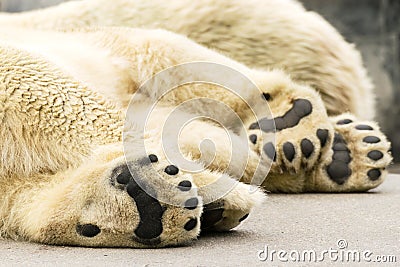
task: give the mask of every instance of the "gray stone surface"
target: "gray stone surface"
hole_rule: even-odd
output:
[[[4,240],[0,241],[0,266],[272,266],[283,266],[282,262],[275,257],[273,261],[269,259],[260,262],[256,253],[268,246],[268,250],[283,250],[288,251],[297,250],[301,253],[306,250],[314,250],[319,256],[325,250],[331,249],[340,251],[339,256],[350,251],[356,251],[361,253],[368,250],[373,253],[370,258],[374,260],[377,255],[396,256],[396,263],[386,263],[381,266],[397,266],[400,262],[400,175],[390,175],[383,185],[369,193],[349,194],[301,194],[295,195],[271,194],[264,205],[256,209],[242,225],[233,232],[202,236],[190,246],[173,248],[157,249],[130,249],[61,247]],[[327,254],[322,265],[340,265],[342,260],[332,261]],[[345,249],[338,249],[338,240],[344,240],[348,243]],[[306,261],[300,263],[296,261],[295,266],[307,266],[311,263]],[[361,261],[357,266],[364,266],[365,262]],[[356,264],[351,261],[351,267]]]

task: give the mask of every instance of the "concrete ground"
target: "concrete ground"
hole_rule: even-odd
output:
[[[314,250],[318,262],[323,265],[338,265],[350,260],[352,267],[359,254],[361,262],[357,265],[364,266],[369,259],[371,266],[377,266],[379,260],[393,261],[391,263],[386,262],[381,266],[397,266],[400,262],[400,175],[391,174],[383,185],[369,193],[351,194],[307,194],[295,195],[271,194],[266,204],[254,211],[244,223],[233,232],[202,236],[190,246],[164,249],[101,249],[70,247],[60,247],[26,243],[6,240],[0,241],[0,266],[197,266],[282,266],[285,260],[302,260],[293,264],[297,266],[313,265],[314,259]],[[282,260],[278,259],[277,252],[271,250],[280,251]]]

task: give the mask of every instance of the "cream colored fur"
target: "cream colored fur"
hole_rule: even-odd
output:
[[[0,15],[0,24],[14,26],[0,28],[0,55],[0,150],[2,154],[0,170],[0,232],[2,236],[52,244],[66,244],[88,246],[160,247],[187,243],[199,236],[200,226],[210,223],[205,230],[225,231],[236,227],[254,206],[263,202],[265,196],[258,187],[249,184],[263,185],[264,190],[278,192],[336,192],[365,191],[382,183],[386,174],[385,167],[390,163],[389,144],[377,125],[346,114],[332,118],[327,117],[347,110],[365,118],[373,117],[373,100],[370,83],[361,64],[359,54],[316,14],[305,12],[301,6],[292,1],[248,2],[230,1],[209,2],[205,0],[186,5],[179,1],[155,2],[116,0],[111,7],[106,1],[87,0],[68,3],[51,9],[18,15]],[[171,80],[158,80],[139,96],[135,95],[140,86],[162,70],[184,63],[207,61],[227,66],[248,77],[259,89],[253,90],[246,84],[240,84],[239,98],[220,86],[209,84],[185,84],[163,96],[163,87]],[[179,151],[199,172],[185,171],[183,159],[169,158],[169,145],[175,141],[174,130],[164,125],[178,105],[196,97],[202,97],[226,104],[243,122],[246,132],[240,132],[232,119],[215,106],[197,102],[178,113],[177,120],[207,111],[211,118],[218,117],[228,130],[208,120],[195,120],[183,127],[179,137]],[[297,100],[308,101],[313,110],[293,125],[277,131],[275,136],[276,151],[272,160],[265,149],[266,134],[249,126],[262,118],[252,116],[250,108],[263,111],[264,105],[257,105],[263,93],[271,95],[268,102],[273,114],[262,115],[276,118],[289,112]],[[146,181],[145,185],[155,192],[162,208],[162,230],[156,238],[144,238],[136,233],[146,216],[152,218],[145,228],[147,236],[154,233],[146,228],[156,221],[153,204],[143,208],[135,197],[145,197],[142,193],[130,190],[131,182],[118,181],[120,166],[130,166],[131,177]],[[343,184],[327,171],[334,160],[335,134],[343,136],[352,159],[348,166],[351,171]],[[97,24],[166,28],[184,34],[201,44],[214,48],[233,59],[206,48],[183,36],[168,31],[121,28],[96,28],[59,32],[51,29],[95,25]],[[147,122],[145,132],[140,132],[140,125],[129,114],[142,115],[149,104],[158,103]],[[189,78],[196,81],[200,74],[182,70],[167,79]],[[82,225],[100,229],[93,237],[82,234]],[[291,161],[282,147],[290,142],[296,151]],[[312,153],[306,156],[302,144],[306,138],[312,145]],[[321,129],[327,132],[325,145],[316,133]],[[380,139],[379,143],[367,143],[363,140],[371,135]],[[179,173],[169,174],[166,167],[177,164]],[[184,181],[194,185],[182,191],[177,185]],[[213,140],[214,146],[198,146],[205,139]],[[369,153],[380,150],[382,158],[372,159]],[[355,129],[360,124],[374,128],[370,131]],[[187,201],[196,198],[196,207],[187,207]],[[293,80],[281,70],[265,70],[274,67],[282,68],[292,76]],[[149,154],[157,155],[158,161],[149,163]],[[28,30],[29,27],[50,29],[44,31]],[[372,107],[361,112],[361,104]],[[257,136],[257,142],[249,141],[249,136]],[[220,213],[217,221],[211,221],[215,213]],[[381,175],[371,178],[371,171]],[[352,121],[342,125],[343,118]],[[232,151],[231,141],[238,146]],[[147,151],[140,150],[143,142]],[[134,101],[128,105],[134,94]]]
[[[90,246],[123,246],[140,247],[184,244],[196,237],[200,230],[201,200],[206,204],[204,214],[223,209],[222,217],[210,227],[215,230],[228,230],[239,224],[252,207],[263,200],[263,193],[258,189],[242,183],[237,184],[236,178],[250,184],[254,179],[261,183],[264,179],[256,170],[259,165],[266,170],[272,165],[270,174],[263,183],[265,190],[291,192],[320,191],[361,191],[375,187],[383,181],[385,172],[379,180],[369,181],[366,172],[371,168],[384,168],[391,160],[387,152],[389,144],[376,126],[375,134],[381,138],[379,146],[364,147],[360,140],[366,135],[357,131],[343,133],[350,147],[353,158],[353,174],[345,185],[338,185],[329,179],[325,168],[332,160],[331,144],[334,132],[346,129],[335,126],[336,119],[329,120],[323,103],[318,94],[308,86],[295,84],[283,72],[254,70],[197,44],[182,36],[167,31],[120,28],[106,28],[68,32],[38,31],[14,28],[0,30],[2,38],[0,44],[1,148],[0,186],[2,190],[0,211],[2,236],[55,244],[68,244]],[[166,140],[162,140],[164,124],[176,105],[196,97],[210,98],[224,103],[237,113],[247,127],[255,120],[242,100],[234,97],[226,89],[210,84],[181,86],[159,99],[159,88],[168,81],[159,80],[131,105],[129,111],[140,115],[150,103],[160,101],[149,117],[145,133],[139,131],[140,127],[125,114],[129,101],[140,85],[159,71],[175,65],[194,61],[208,61],[230,67],[249,77],[260,89],[253,92],[244,85],[239,93],[252,104],[264,93],[271,94],[270,106],[275,117],[281,116],[290,109],[295,99],[307,99],[312,106],[312,112],[297,124],[276,134],[277,160],[273,162],[266,156],[260,143],[248,143],[247,135],[255,133],[261,141],[263,137],[259,130],[251,130],[242,138],[233,132],[229,134],[242,150],[232,152],[226,132],[216,124],[205,121],[194,121],[182,130],[179,142],[180,148],[187,159],[195,160],[201,169],[208,155],[215,154],[215,158],[200,172],[190,173],[182,169],[177,175],[167,175],[164,170],[167,165],[174,164],[181,166],[181,162],[170,162],[162,145],[174,142],[172,132],[166,132]],[[132,199],[115,180],[115,169],[125,164],[132,166],[136,174],[154,189],[166,209],[162,217],[163,230],[156,243],[147,243],[133,234],[143,216]],[[288,162],[280,149],[287,140],[298,146],[304,138],[309,138],[314,146],[314,154],[306,159],[297,152],[294,162]],[[80,225],[95,225],[102,231],[92,238],[77,234]],[[179,115],[183,119],[190,113],[208,110],[216,116],[220,111],[209,106],[193,105]],[[366,153],[378,147],[384,154],[384,158],[376,162],[366,160]],[[322,127],[330,133],[325,147],[320,146],[315,132]],[[184,180],[191,181],[196,185],[187,192],[181,192],[174,186]],[[199,195],[198,204],[193,210],[182,207],[187,199]],[[216,150],[207,147],[200,153],[198,145],[206,137],[214,142]],[[189,77],[196,79],[198,73],[181,72],[170,78]],[[159,157],[157,163],[143,163],[150,153]],[[247,155],[247,164],[242,165],[245,158],[240,156],[230,163],[231,154]],[[198,223],[189,230],[183,230],[191,219]],[[140,142],[146,143],[146,153],[140,150]],[[127,143],[122,148],[122,132]]]
[[[166,1],[160,0],[147,1],[143,0],[84,0],[67,2],[58,6],[42,10],[12,15],[4,14],[0,15],[0,24],[4,27],[19,26],[44,29],[67,28],[76,28],[90,26],[124,26],[150,28],[162,28],[185,35],[197,42],[220,52],[249,66],[264,69],[278,68],[288,73],[295,81],[308,84],[320,92],[329,115],[336,115],[346,112],[350,112],[363,119],[373,119],[375,110],[374,103],[373,87],[362,64],[360,53],[320,16],[314,12],[306,11],[298,2],[287,0],[251,1],[231,0],[205,0],[188,2],[179,0]]]

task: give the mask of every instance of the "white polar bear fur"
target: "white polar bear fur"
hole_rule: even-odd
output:
[[[273,99],[270,104],[275,116],[279,116],[289,109],[291,100],[301,97],[311,100],[314,112],[302,121],[301,126],[283,131],[279,136],[282,141],[313,136],[318,126],[333,131],[324,107],[317,93],[309,87],[295,84],[280,71],[265,72],[254,70],[195,43],[184,37],[162,30],[148,30],[117,28],[70,32],[44,32],[14,28],[0,30],[2,37],[0,59],[2,63],[0,70],[2,130],[2,167],[0,175],[0,185],[3,190],[0,212],[2,219],[1,232],[4,236],[54,244],[68,244],[92,246],[145,246],[126,238],[140,219],[135,209],[129,207],[131,202],[126,195],[113,196],[114,192],[106,186],[111,169],[125,161],[121,145],[122,124],[124,111],[132,94],[137,90],[139,85],[161,70],[181,63],[208,60],[231,67],[247,75],[264,91],[270,92]],[[239,154],[248,154],[250,158],[242,178],[235,168],[228,169],[230,146],[220,128],[206,122],[197,122],[183,131],[182,138],[184,153],[196,160],[200,158],[198,139],[212,136],[216,146],[216,158],[208,168],[201,173],[182,174],[200,187],[199,192],[205,201],[214,197],[221,190],[202,191],[203,186],[220,179],[223,171],[249,184],[259,163],[258,147],[248,152],[247,140],[241,147],[244,151],[234,151]],[[284,173],[279,165],[273,165],[269,178],[262,184],[266,189],[274,191],[296,192],[309,191],[362,191],[378,186],[383,180],[365,181],[365,169],[370,167],[361,161],[368,147],[357,154],[352,169],[357,171],[345,186],[336,185],[320,172],[324,167],[315,160],[328,161],[331,154],[321,148],[321,156],[314,157],[315,165],[305,166],[295,169],[295,173]],[[135,143],[144,137],[150,153],[154,153],[160,157],[160,162],[166,162],[161,146],[162,123],[174,106],[193,97],[196,87],[189,85],[176,90],[160,101],[161,106],[155,110],[148,124],[149,128],[144,134],[136,130],[134,123],[126,132],[131,144],[125,154],[128,160],[148,156],[138,154]],[[227,221],[215,224],[216,229],[227,230],[236,226],[241,218],[256,204],[262,201],[263,195],[259,190],[251,194],[248,187],[241,183],[223,198]],[[159,246],[181,244],[196,237],[199,232],[199,226],[189,233],[180,228],[186,219],[200,216],[202,209],[187,210],[177,207],[170,207],[163,218],[164,231]],[[226,94],[226,90],[210,85],[203,85],[200,96],[214,98],[225,103],[244,119],[246,126],[255,118],[246,118],[245,105]],[[76,236],[75,225],[80,222],[97,224],[105,231],[100,236],[92,239]],[[260,97],[261,92],[248,92],[244,86],[241,93],[251,100]],[[390,155],[386,153],[377,167],[385,167],[390,161]],[[169,190],[162,192],[167,198],[180,200],[185,197],[179,194],[169,195]],[[158,97],[155,91],[146,92],[147,98],[151,103]],[[380,148],[387,151],[388,145],[383,136],[376,134],[382,138]],[[82,164],[94,148],[94,155]],[[313,139],[315,147],[319,148],[317,139]],[[231,165],[238,166],[242,164],[239,160]],[[180,73],[180,75],[196,75],[196,73]],[[141,101],[134,105],[139,111]],[[153,180],[152,175],[148,174],[145,179]],[[227,181],[233,181],[230,177],[223,175]],[[192,111],[203,107],[191,107]],[[332,143],[332,133],[328,143]]]
[[[380,138],[380,144],[362,144],[365,133],[356,131],[353,126],[335,125],[338,120],[350,117],[354,123],[359,123],[356,118],[345,114],[338,118],[329,119],[324,105],[317,92],[307,85],[296,84],[281,71],[267,71],[251,68],[197,44],[184,37],[167,31],[120,28],[102,28],[62,32],[26,30],[16,27],[17,23],[26,28],[27,17],[32,16],[33,27],[39,27],[41,18],[47,10],[20,16],[3,16],[3,25],[15,22],[14,28],[0,28],[0,85],[1,151],[0,187],[5,192],[1,197],[0,216],[2,220],[0,232],[2,236],[54,244],[66,244],[90,246],[120,246],[145,247],[142,243],[132,240],[131,235],[141,218],[127,195],[117,193],[108,184],[112,171],[118,165],[147,156],[139,153],[137,143],[143,137],[151,153],[158,154],[161,174],[168,161],[161,145],[162,124],[176,105],[192,98],[197,89],[202,89],[198,95],[224,102],[242,118],[246,127],[256,119],[249,117],[244,104],[213,85],[183,86],[162,99],[148,123],[149,128],[143,136],[132,123],[125,132],[131,146],[124,152],[121,143],[125,110],[131,97],[142,83],[161,70],[184,62],[209,61],[228,66],[248,76],[262,90],[253,93],[244,85],[240,94],[251,102],[267,91],[273,97],[269,103],[275,116],[282,116],[291,106],[292,101],[299,98],[308,99],[312,104],[313,112],[293,128],[285,129],[277,133],[277,152],[281,153],[281,145],[288,140],[297,146],[305,138],[311,139],[316,151],[308,160],[299,156],[295,164],[287,165],[284,158],[274,165],[263,185],[266,190],[290,192],[319,191],[327,192],[364,191],[379,185],[386,174],[385,168],[390,161],[389,144],[374,123],[361,122],[373,126],[372,134]],[[235,183],[233,177],[249,184],[260,161],[263,168],[268,168],[268,160],[262,153],[260,142],[249,149],[246,138],[237,154],[250,155],[243,176],[239,169],[242,158],[232,164],[234,168],[228,169],[230,148],[222,129],[211,123],[201,121],[190,124],[183,130],[181,139],[183,154],[195,160],[203,158],[198,146],[199,141],[210,136],[216,145],[216,158],[203,172],[190,174],[183,171],[176,177],[165,177],[176,184],[184,178],[197,186],[199,194],[206,204],[219,194],[223,184]],[[189,232],[182,228],[187,219],[195,217],[198,222],[202,211],[202,201],[199,197],[199,206],[192,210],[169,205],[163,217],[163,231],[160,246],[183,244],[195,238],[200,230],[199,224]],[[252,195],[248,185],[241,183],[223,197],[226,219],[213,226],[218,230],[229,230],[239,224],[240,220],[255,205],[264,199],[262,191],[253,188]],[[335,184],[326,174],[326,167],[332,160],[333,131],[340,132],[346,139],[353,158],[351,165],[352,175],[344,185]],[[94,223],[102,228],[101,234],[91,239],[76,235],[75,224]],[[159,194],[179,202],[197,194],[195,187],[188,195],[161,190]],[[158,99],[158,90],[149,91],[133,106],[140,112],[141,104],[151,103]],[[96,19],[84,12],[75,17],[71,16],[71,27],[86,17],[85,25],[94,24]],[[330,132],[324,149],[314,134],[320,127]],[[381,179],[368,181],[366,173],[372,168],[383,170]],[[343,46],[353,56],[357,54],[334,32],[334,45]],[[367,153],[378,149],[383,152],[383,158],[375,162],[366,157]],[[65,4],[73,10],[85,11],[79,4],[101,3],[99,0]],[[358,63],[346,71],[352,74],[364,72]],[[142,172],[149,181],[155,179],[144,165]],[[205,190],[204,186],[216,181],[220,182],[214,190]],[[58,18],[49,16],[49,28],[53,28]],[[299,11],[301,7],[290,2],[281,2]],[[194,112],[208,107],[192,106],[189,110]],[[196,77],[196,73],[179,73],[180,75]],[[232,133],[239,143],[244,141]],[[306,74],[316,70],[306,69]],[[369,82],[364,76],[360,81]],[[259,180],[266,177],[255,177]]]
[[[249,66],[264,69],[276,68],[285,70],[296,81],[306,83],[320,92],[330,116],[350,112],[362,119],[372,120],[375,114],[373,87],[362,64],[360,53],[343,39],[338,32],[316,13],[307,11],[296,1],[280,0],[259,1],[223,0],[218,1],[206,0],[188,2],[179,0],[166,1],[160,0],[147,1],[143,0],[85,0],[68,2],[48,9],[12,15],[4,14],[0,15],[0,26],[19,26],[46,29],[65,28],[76,28],[90,26],[126,26],[148,28],[162,28],[185,35],[199,43],[223,53]]]
[[[3,220],[0,233],[5,236],[55,244],[69,244],[99,246],[144,246],[125,238],[103,237],[94,241],[76,239],[72,222],[85,215],[87,198],[95,198],[91,202],[101,202],[100,208],[96,207],[95,216],[116,218],[103,218],[103,225],[118,224],[120,228],[128,228],[137,223],[138,217],[121,214],[116,216],[108,214],[122,209],[126,200],[122,199],[114,203],[107,194],[101,194],[103,181],[99,177],[105,176],[114,165],[125,161],[121,144],[124,110],[138,85],[162,69],[183,62],[190,61],[193,49],[197,50],[192,59],[212,59],[248,73],[252,72],[248,68],[214,52],[201,47],[186,38],[162,30],[156,31],[117,29],[66,33],[30,31],[15,28],[0,30],[3,38],[0,42],[0,59],[1,111],[2,127],[0,187],[5,190],[1,200],[0,215]],[[256,204],[263,200],[263,193],[257,189],[250,194],[248,185],[240,184],[229,193],[231,200],[226,202],[225,208],[240,218]],[[196,237],[200,229],[186,235],[174,229],[176,222],[183,212],[171,210],[171,220],[166,216],[165,229],[168,234],[161,246],[184,243]],[[157,111],[152,124],[158,131],[150,130],[145,138],[150,140],[150,149],[161,157],[163,153],[158,142],[160,121],[171,109],[164,107]],[[222,177],[220,173],[207,170],[193,175],[197,186],[203,186]],[[138,155],[134,144],[144,134],[131,127],[129,134],[133,136],[131,150],[126,157],[136,159],[146,155]],[[237,219],[215,226],[222,230],[230,229],[238,224]],[[178,103],[190,96],[189,92],[169,101]],[[212,199],[215,193],[207,191],[201,195],[206,199]],[[170,51],[176,48],[174,44],[181,46],[182,54]],[[93,153],[92,157],[82,165],[83,160]],[[124,37],[125,33],[132,34],[129,39]],[[126,224],[117,221],[128,218]],[[83,61],[81,55],[85,55],[87,61]],[[82,53],[77,55],[76,46]],[[201,208],[195,210],[197,217]],[[66,204],[77,199],[75,204]],[[277,78],[284,74],[277,73]],[[98,218],[100,226],[102,220]]]

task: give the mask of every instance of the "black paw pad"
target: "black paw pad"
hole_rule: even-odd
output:
[[[196,218],[194,218],[190,219],[184,226],[184,228],[186,231],[190,231],[194,229],[197,225],[197,223],[198,223]]]
[[[347,144],[341,143],[335,143],[332,148],[335,151],[349,151],[346,145]]]
[[[341,151],[345,151],[349,152],[349,149],[348,149],[345,141],[342,136],[342,135],[335,133],[333,144],[332,150],[333,148],[334,152]]]
[[[91,224],[86,224],[82,225],[78,224],[76,227],[76,232],[80,235],[86,237],[94,237],[100,233],[101,231],[99,227],[95,225]]]
[[[321,148],[324,147],[327,142],[329,135],[329,131],[326,129],[318,129],[317,132],[317,136],[320,141],[321,147]]]
[[[138,211],[140,219],[138,226],[134,231],[136,237],[132,237],[137,241],[149,245],[155,245],[162,241],[158,238],[163,231],[162,218],[164,211],[165,213],[165,208],[161,206],[160,202],[148,194],[140,187],[132,176],[130,170],[126,164],[115,168],[112,175],[119,184],[113,184],[118,188],[127,192],[129,196],[133,199]],[[140,171],[134,172],[136,171],[134,167],[130,168],[136,179],[140,179]]]
[[[297,99],[293,101],[293,105],[291,109],[287,111],[284,115],[273,119],[264,118],[259,121],[254,123],[250,125],[249,129],[260,129],[265,132],[274,132],[275,128],[277,132],[285,129],[295,127],[302,119],[311,114],[312,110],[312,105],[310,101],[305,99]]]
[[[292,113],[293,112],[297,114],[297,117],[302,118],[312,113],[312,105],[310,101],[306,99],[296,99],[298,100],[294,100],[293,109]]]
[[[373,181],[378,180],[381,175],[381,171],[378,169],[372,169],[368,171],[367,174],[369,178],[369,179]]]
[[[187,200],[186,201],[184,205],[185,208],[191,210],[196,209],[199,203],[199,200],[196,198],[191,198]]]
[[[269,101],[271,99],[271,95],[268,93],[263,93],[262,96],[266,101]]]
[[[289,162],[292,162],[293,158],[294,160],[295,152],[295,148],[293,144],[289,142],[285,142],[287,143],[284,143],[283,147],[283,151],[285,156]]]
[[[170,175],[175,175],[179,173],[179,171],[178,167],[177,167],[174,165],[170,165],[165,168],[165,173],[169,174]]]
[[[186,180],[182,181],[178,184],[178,189],[180,189],[182,191],[190,191],[190,190],[192,187],[192,183],[190,181]]]
[[[139,213],[140,219],[139,225],[135,231],[136,236],[142,239],[153,239],[161,235],[163,230],[162,221],[162,217],[165,210],[158,201],[146,193],[140,186],[135,183],[130,183],[127,187],[127,191],[129,195],[133,198],[136,204]]]
[[[276,153],[275,148],[273,144],[274,143],[268,142],[270,143],[265,144],[263,148],[264,150],[264,151],[268,157],[274,161],[276,160]]]
[[[152,163],[158,162],[158,157],[156,155],[152,154],[151,155],[150,153],[149,158]]]
[[[250,142],[254,144],[256,144],[257,140],[257,136],[255,134],[251,134],[249,137]]]
[[[368,158],[372,159],[373,160],[378,160],[382,158],[383,158],[384,154],[383,156],[383,153],[377,150],[373,150],[371,151],[367,154]]]
[[[345,142],[342,135],[341,135],[337,133],[335,133],[334,136],[334,143],[345,143]]]
[[[205,210],[202,215],[201,220],[201,229],[206,229],[210,228],[223,219],[223,215],[224,209],[222,208],[217,209],[209,210],[205,207]]]
[[[357,125],[355,128],[358,130],[373,130],[373,129],[372,127],[368,125],[360,124],[361,125]]]
[[[375,143],[379,143],[381,140],[381,139],[375,136],[367,136],[363,138],[363,142],[367,143],[371,143],[371,144]]]
[[[327,172],[330,178],[338,184],[341,185],[346,181],[351,174],[352,173],[347,163],[336,160],[337,161],[333,161],[327,168]]]
[[[352,123],[353,121],[349,119],[342,119],[344,120],[340,120],[336,123],[339,125],[342,125]]]
[[[332,162],[328,165],[326,169],[330,179],[340,185],[344,184],[350,176],[352,172],[348,165],[352,161],[349,149],[347,147],[346,143],[343,138],[340,134],[335,133],[334,141],[332,149],[333,149]]]
[[[309,158],[312,154],[314,150],[314,146],[311,141],[307,139],[303,139],[300,145],[302,153],[306,158]]]
[[[244,215],[241,219],[240,217],[239,222],[241,222],[248,218],[249,214]]]
[[[346,163],[350,163],[351,162],[351,158],[349,153],[347,152],[349,151],[335,151],[332,157],[334,159],[332,160],[341,161]]]

